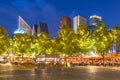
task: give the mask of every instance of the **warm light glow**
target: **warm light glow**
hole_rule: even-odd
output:
[[[70,63],[67,63],[67,66],[70,67]]]
[[[0,61],[4,61],[3,57],[0,57]]]
[[[9,56],[13,56],[12,52]]]
[[[95,66],[88,66],[89,71],[90,73],[94,73],[98,71],[97,70]]]
[[[92,57],[96,57],[96,54],[92,51],[90,51],[90,56]]]
[[[45,62],[45,64],[48,64],[50,62]]]
[[[64,64],[64,62],[60,62],[63,64]]]

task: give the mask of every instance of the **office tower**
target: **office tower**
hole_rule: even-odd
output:
[[[86,18],[83,17],[79,15],[77,17],[76,15],[73,19],[73,28],[75,33],[77,33],[77,29],[80,24],[86,25],[86,20],[87,22]]]
[[[32,30],[32,35],[37,34],[35,35],[40,35],[41,32],[45,32],[49,34],[48,29],[48,27],[46,23],[39,22],[38,24],[34,24]]]
[[[25,32],[29,35],[31,35],[31,29],[29,25],[27,24],[23,18],[19,16],[18,23],[18,29],[22,29],[26,31]]]
[[[96,15],[92,15],[91,17],[90,15],[90,26],[98,26],[100,23],[101,25],[102,19],[101,17]]]
[[[48,29],[48,27],[46,23],[39,22],[38,25],[38,33],[37,31],[38,34],[42,32],[45,32],[49,34]]]
[[[37,24],[33,24],[32,31],[32,35],[37,34],[37,30],[38,26]]]
[[[71,27],[71,19],[67,16],[62,16],[64,17],[60,18],[60,24],[59,22],[60,26],[60,27],[65,26],[63,25],[70,27]]]

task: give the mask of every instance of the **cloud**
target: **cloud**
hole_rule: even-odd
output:
[[[45,22],[48,24],[49,30],[51,37],[53,37],[57,34],[58,26],[59,21],[58,23],[58,21],[60,13],[57,10],[54,6],[48,3],[43,0],[6,0],[0,3],[1,4],[3,5],[0,8],[0,25],[6,26],[4,27],[8,29],[7,30],[9,33],[10,35],[17,27],[17,18],[19,15],[23,17],[28,23],[29,24],[32,26],[34,23],[38,23],[38,21]]]

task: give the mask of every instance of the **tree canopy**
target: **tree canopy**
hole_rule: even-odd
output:
[[[3,54],[9,49],[10,45],[10,40],[5,29],[6,28],[0,27],[0,54]]]

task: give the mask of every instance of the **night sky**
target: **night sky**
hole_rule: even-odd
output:
[[[89,16],[92,15],[96,15],[101,16],[103,21],[107,26],[108,28],[112,28],[115,24],[120,24],[120,0],[0,0],[0,26],[2,26],[6,28],[8,33],[9,33],[9,36],[16,30],[18,26],[17,25],[18,16],[21,16],[32,28],[32,25],[36,23],[36,25],[39,21],[47,23],[48,25],[50,36],[52,38],[56,36],[57,34],[58,29],[59,25],[59,18],[66,15],[70,17],[72,19],[75,15],[79,15],[78,14],[87,18],[87,25],[89,25]]]

